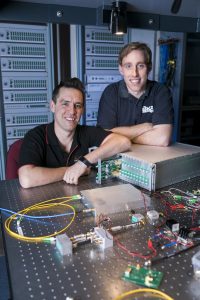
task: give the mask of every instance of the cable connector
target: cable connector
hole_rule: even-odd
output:
[[[81,195],[80,195],[76,194],[78,195],[73,195],[72,198],[72,200],[81,200],[82,199]]]
[[[89,208],[87,209],[83,209],[82,213],[83,212],[84,213],[95,212],[95,209],[93,208]]]
[[[104,229],[99,227],[95,227],[94,230],[95,234],[97,238],[98,242],[103,249],[110,248],[108,247],[113,247],[113,237],[108,231]],[[95,239],[94,237],[94,241],[95,243]]]
[[[20,225],[21,223],[21,219],[20,217],[17,221],[17,231],[20,236],[24,236],[23,230],[22,229]]]
[[[44,238],[43,241],[44,243],[55,244],[56,242],[56,238],[54,237],[50,237],[48,238]]]
[[[17,226],[17,230],[19,235],[24,236],[23,230],[22,230],[21,226]]]

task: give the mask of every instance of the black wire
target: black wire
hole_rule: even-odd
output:
[[[200,245],[200,241],[199,243],[197,243],[187,248],[176,252],[165,256],[163,257],[152,260],[151,261],[151,265],[154,265],[162,261],[162,260],[170,258],[183,253],[187,251]]]

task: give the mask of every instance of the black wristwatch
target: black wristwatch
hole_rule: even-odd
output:
[[[92,163],[87,160],[84,156],[80,156],[82,157],[79,157],[78,161],[82,162],[84,164],[88,167],[92,167],[94,165]]]

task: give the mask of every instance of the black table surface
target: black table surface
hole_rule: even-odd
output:
[[[9,214],[1,210],[5,248],[8,264],[8,269],[11,287],[12,299],[26,299],[49,300],[53,299],[64,300],[83,300],[87,299],[110,300],[127,291],[140,288],[138,285],[122,280],[122,275],[129,264],[133,265],[144,263],[141,259],[130,256],[115,245],[110,248],[103,250],[97,245],[90,243],[79,245],[73,251],[73,255],[66,258],[61,257],[55,244],[25,242],[11,237],[5,229],[4,223]],[[70,185],[60,182],[30,189],[23,189],[17,180],[0,181],[0,206],[17,212],[39,202],[54,198],[79,194],[81,190],[122,184],[126,183],[117,179],[109,179],[100,186],[96,184],[94,176],[82,177],[78,186]],[[200,282],[194,278],[191,257],[200,250],[198,246],[166,259],[160,259],[151,269],[163,272],[163,279],[158,289],[175,299],[188,300],[195,300],[200,299]],[[150,236],[155,234],[156,228],[148,223],[144,226],[135,228],[117,234],[118,239],[125,244],[127,248],[137,253],[148,253],[147,242]],[[36,233],[40,235],[48,234],[67,222],[66,218],[58,218],[46,222],[27,220],[25,232],[28,236]],[[69,237],[90,231],[95,225],[95,217],[91,214],[80,214],[76,215],[75,220],[67,231]],[[175,211],[169,217],[180,221],[181,225],[198,225],[199,221],[198,213],[194,216],[191,212]],[[174,187],[185,190],[191,190],[200,188],[200,178],[198,177],[187,181],[176,184]],[[113,225],[125,225],[130,221],[130,214],[126,211],[111,215]],[[148,209],[155,209],[160,212],[165,212],[166,208],[158,197],[143,191],[151,199],[148,205]],[[160,299],[147,296],[143,294],[137,299]],[[77,208],[81,210],[85,206],[79,201]],[[144,214],[144,206],[135,212]]]

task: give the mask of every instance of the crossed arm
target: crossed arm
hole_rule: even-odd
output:
[[[22,166],[19,170],[19,180],[22,187],[27,188],[38,186],[55,182],[59,181],[63,179],[66,183],[73,184],[78,184],[78,180],[80,176],[88,172],[88,168],[82,163],[78,161],[73,165],[69,167],[50,168],[37,166],[33,165],[26,165]],[[115,133],[112,133],[106,137],[98,148],[91,152],[85,155],[86,159],[92,163],[96,163],[99,158],[103,159],[124,151],[126,151],[130,149],[131,144],[130,140],[126,137]]]
[[[153,125],[150,123],[142,123],[144,124],[140,124],[131,126],[117,127],[112,129],[111,131],[115,133],[121,134],[129,138],[133,143],[149,145],[156,146],[167,146],[170,144],[172,132],[172,125],[170,124]]]

